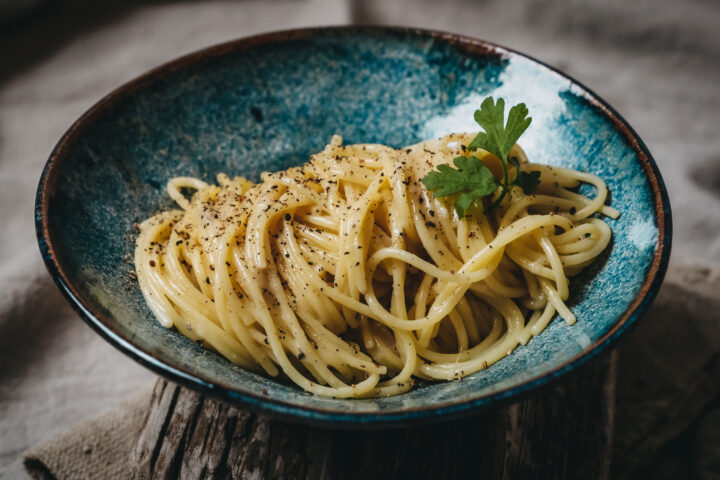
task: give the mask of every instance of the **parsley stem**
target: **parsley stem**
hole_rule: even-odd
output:
[[[507,164],[507,160],[501,157],[500,159],[503,170],[504,178],[504,182],[502,185],[502,191],[500,195],[496,201],[490,206],[490,212],[499,205],[506,195],[509,189],[509,182]]]

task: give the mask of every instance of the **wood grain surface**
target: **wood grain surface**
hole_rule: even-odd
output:
[[[147,416],[130,457],[130,463],[135,479],[213,478],[364,479],[413,477],[418,478],[609,478],[614,419],[616,354],[608,354],[594,360],[575,373],[515,403],[481,414],[432,425],[380,431],[356,431],[328,430],[287,423],[235,408],[161,379],[156,384]]]

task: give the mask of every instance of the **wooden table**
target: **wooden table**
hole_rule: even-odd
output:
[[[156,384],[150,409],[130,458],[135,479],[207,478],[351,478],[364,479],[387,478],[608,478],[610,474],[615,398],[616,354],[605,354],[541,391],[531,393],[519,402],[476,415],[433,425],[378,431],[325,430],[301,425],[293,425],[232,407],[161,379]]]

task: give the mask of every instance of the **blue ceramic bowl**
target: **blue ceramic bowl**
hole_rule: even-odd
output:
[[[643,143],[624,120],[601,99],[574,80],[529,57],[489,43],[456,35],[411,29],[353,27],[298,30],[256,36],[203,50],[159,67],[109,94],[79,119],[61,139],[49,159],[40,180],[36,206],[37,233],[42,256],[59,287],[90,326],[126,354],[163,376],[237,405],[299,421],[362,427],[412,423],[461,415],[517,396],[572,370],[611,344],[645,311],[659,289],[668,261],[671,238],[670,206],[659,171]],[[132,280],[133,224],[172,204],[163,188],[170,177],[189,174],[212,182],[218,171],[257,179],[262,171],[272,171],[303,163],[337,132],[348,142],[377,142],[399,147],[452,132],[476,129],[472,113],[486,95],[502,96],[511,104],[524,101],[534,120],[521,142],[533,161],[585,170],[604,178],[612,193],[612,205],[623,213],[617,221],[610,220],[615,242],[597,262],[572,281],[571,307],[580,320],[571,328],[557,318],[539,337],[488,369],[460,381],[423,384],[411,392],[391,398],[364,400],[340,400],[312,396],[292,386],[245,371],[172,331],[161,327],[147,308],[136,282]]]

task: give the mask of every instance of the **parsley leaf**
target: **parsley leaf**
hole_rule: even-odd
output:
[[[524,194],[532,194],[537,188],[540,182],[540,172],[536,171],[525,172],[520,170],[519,161],[514,157],[508,159],[509,152],[532,122],[526,105],[521,103],[512,107],[505,123],[505,101],[500,97],[496,103],[493,97],[487,97],[481,104],[481,108],[475,111],[474,119],[485,130],[478,133],[467,147],[467,151],[475,151],[480,148],[495,155],[500,159],[503,171],[503,178],[501,182],[497,182],[483,162],[476,157],[458,157],[453,159],[458,171],[446,164],[437,166],[437,171],[430,172],[421,181],[439,197],[460,194],[455,200],[456,210],[461,217],[475,200],[491,194],[499,187],[502,187],[502,192],[489,208],[494,209],[508,193],[511,186],[516,185],[522,188]],[[514,180],[509,180],[508,162],[517,168]]]
[[[531,172],[518,171],[517,176],[513,183],[521,187],[524,193],[528,195],[534,193],[540,183],[540,171],[529,171]]]
[[[491,172],[481,160],[475,156],[467,157],[455,157],[453,162],[459,168],[455,169],[446,164],[438,165],[438,171],[430,171],[422,180],[428,190],[434,190],[434,196],[442,197],[460,193],[455,202],[455,208],[459,216],[463,216],[465,212],[476,199],[481,198],[493,192],[498,185]]]
[[[493,97],[488,97],[481,103],[481,109],[475,111],[474,117],[476,121],[486,132],[479,132],[468,146],[469,150],[474,151],[480,148],[494,154],[506,162],[509,151],[519,138],[529,126],[532,119],[527,116],[529,112],[525,104],[521,103],[512,107],[508,115],[507,124],[504,125],[504,114],[505,102],[501,97],[496,104]]]
[[[511,157],[509,161],[516,169],[516,178],[510,183],[520,186],[525,194],[531,194],[535,192],[540,182],[540,171],[534,171],[526,172],[520,171],[520,167],[518,159],[515,157]]]

